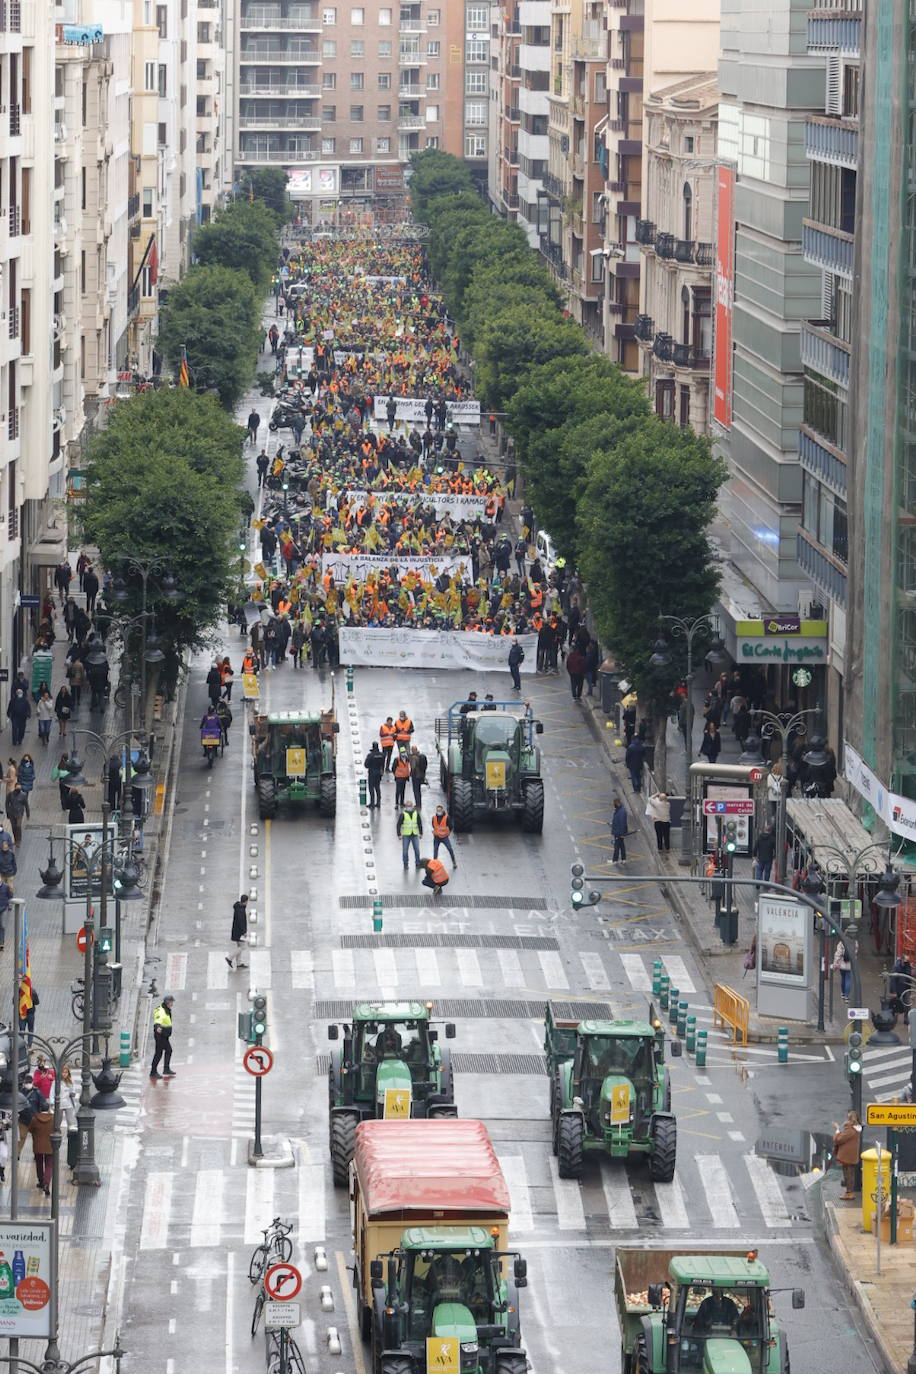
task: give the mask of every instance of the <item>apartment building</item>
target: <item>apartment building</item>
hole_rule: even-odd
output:
[[[488,115],[488,170],[487,183],[491,202],[499,213],[511,220],[516,220],[519,206],[520,118],[520,97],[521,69],[519,63],[521,32],[517,8],[511,12],[494,3],[490,9],[490,44],[492,56],[490,75]]]
[[[643,217],[636,222],[635,236],[642,253],[640,281],[641,305],[634,332],[640,345],[642,375],[646,378],[653,407],[661,417],[705,435],[708,429],[712,342],[713,243],[718,92],[715,76],[709,74],[685,79],[646,96],[643,103],[644,156]]]
[[[546,206],[545,189],[548,155],[551,9],[550,0],[523,0],[511,12],[494,3],[491,9],[491,81],[489,143],[489,198],[498,212],[520,224],[533,248],[539,248],[539,212]],[[547,215],[541,215],[546,229]]]
[[[196,212],[195,217],[198,223],[207,223],[221,203],[226,191],[226,127],[228,104],[226,90],[226,59],[228,36],[224,11],[227,0],[197,0],[194,131],[195,137],[194,167]]]
[[[603,251],[604,291],[602,297],[605,352],[626,372],[638,372],[641,358],[634,332],[640,308],[640,248],[635,235],[636,222],[642,213],[642,100],[644,81],[645,14],[643,0],[609,0],[607,14],[607,65],[608,117],[604,127],[605,166]]]

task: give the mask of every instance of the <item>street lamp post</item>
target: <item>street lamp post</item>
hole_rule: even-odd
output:
[[[142,587],[142,602],[141,617],[145,623],[148,614],[148,586],[151,576],[155,573],[164,573],[161,590],[163,599],[167,601],[175,601],[178,596],[175,580],[167,570],[168,561],[160,557],[154,557],[145,561],[129,557],[123,560],[126,569],[140,578]],[[159,643],[158,637],[155,633],[147,635],[140,657],[141,685],[141,712],[145,712],[146,684],[146,664],[163,662],[165,656]],[[123,602],[127,597],[126,589],[122,586],[113,593],[113,599]]]
[[[686,639],[687,667],[685,678],[686,694],[685,706],[686,713],[684,787],[684,810],[681,829],[682,850],[679,862],[683,867],[692,864],[694,844],[693,827],[694,823],[691,793],[691,773],[694,714],[692,691],[694,676],[693,652],[695,639],[701,636],[716,636],[718,631],[717,620],[708,614],[690,620],[672,615],[659,615],[659,621],[670,625],[672,633]],[[651,667],[667,668],[672,660],[665,640],[659,640],[650,659]],[[727,659],[718,641],[714,637],[705,661],[712,667],[720,667]]]
[[[820,714],[820,708],[816,707],[792,713],[788,712],[772,712],[762,709],[752,712],[761,739],[768,740],[778,736],[781,743],[781,775],[779,779],[779,797],[777,803],[775,873],[777,881],[782,881],[785,870],[787,783],[786,773],[788,740],[791,735],[805,736],[807,732],[807,717]]]

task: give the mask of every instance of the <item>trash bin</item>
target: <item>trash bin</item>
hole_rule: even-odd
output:
[[[620,698],[620,686],[621,674],[615,660],[609,656],[602,663],[599,668],[598,677],[599,695],[601,710],[609,716],[616,716]]]
[[[79,1130],[69,1130],[67,1137],[67,1164],[70,1169],[75,1169],[79,1156],[79,1143],[80,1135]]]
[[[871,1232],[873,1221],[877,1213],[877,1205],[873,1198],[877,1188],[878,1166],[878,1151],[872,1148],[861,1152],[862,1190],[862,1227],[864,1232]],[[889,1150],[881,1149],[881,1174],[885,1192],[889,1195],[890,1185],[891,1154]]]

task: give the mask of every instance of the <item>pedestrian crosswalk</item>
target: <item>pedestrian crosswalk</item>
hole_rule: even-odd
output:
[[[913,1065],[913,1051],[907,1043],[896,1046],[865,1047],[863,1063],[863,1077],[867,1090],[869,1100],[883,1102],[902,1097],[911,1080]]]
[[[653,1233],[756,1234],[761,1230],[779,1232],[806,1218],[764,1160],[749,1152],[691,1155],[682,1145],[675,1179],[670,1184],[651,1183],[644,1163],[590,1158],[582,1183],[559,1178],[557,1163],[546,1140],[496,1146],[511,1197],[511,1234],[521,1242],[536,1234],[559,1234],[570,1238],[633,1233],[648,1237]],[[298,1167],[287,1171],[211,1165],[189,1177],[188,1171],[155,1169],[146,1175],[140,1234],[140,1250],[214,1249],[234,1245],[254,1246],[274,1215],[294,1217],[297,1246],[338,1241],[345,1247],[349,1220],[346,1195],[333,1187],[327,1161],[303,1142],[294,1142]]]

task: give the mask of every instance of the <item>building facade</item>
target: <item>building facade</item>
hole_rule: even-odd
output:
[[[718,94],[716,79],[709,74],[683,80],[646,96],[643,105],[644,156],[643,217],[635,224],[642,255],[640,282],[641,300],[635,333],[640,345],[642,374],[646,378],[653,407],[661,417],[704,434],[708,432],[712,342],[713,242]]]
[[[548,151],[551,9],[550,0],[524,0],[510,12],[495,4],[491,8],[491,65],[488,182],[490,199],[497,212],[520,224],[533,248],[539,248],[539,215],[545,204],[545,180],[548,164]]]

